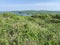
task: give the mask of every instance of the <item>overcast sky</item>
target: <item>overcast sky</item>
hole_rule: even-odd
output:
[[[20,10],[49,10],[56,11],[60,11],[60,0],[0,0],[0,11],[7,11]]]

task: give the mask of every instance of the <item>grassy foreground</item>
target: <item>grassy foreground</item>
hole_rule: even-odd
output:
[[[60,14],[53,14],[55,15],[51,14],[38,14],[30,16],[21,16],[9,13],[2,13],[4,14],[0,14],[0,45],[60,45]]]

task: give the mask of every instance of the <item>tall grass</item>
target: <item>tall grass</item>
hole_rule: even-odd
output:
[[[30,16],[21,16],[9,13],[2,13],[4,14],[0,14],[0,45],[60,45],[60,14],[51,15],[47,14],[38,14]]]

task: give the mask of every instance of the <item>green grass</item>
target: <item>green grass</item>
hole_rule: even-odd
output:
[[[21,16],[9,13],[2,13],[4,14],[0,14],[0,45],[60,45],[60,14],[53,14],[55,15],[51,14],[38,14],[30,16]]]

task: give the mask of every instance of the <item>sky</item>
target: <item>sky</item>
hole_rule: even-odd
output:
[[[0,11],[10,11],[23,10],[47,10],[56,11],[60,11],[60,0],[0,0]]]

